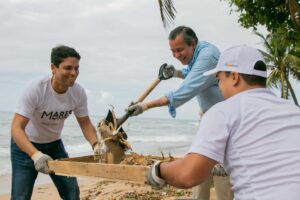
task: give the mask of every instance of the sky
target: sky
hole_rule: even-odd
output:
[[[177,26],[182,25],[191,27],[196,33],[199,39],[213,43],[222,51],[234,45],[245,44],[262,49],[262,41],[253,32],[242,27],[238,23],[238,14],[230,12],[229,3],[218,0],[174,0],[177,11],[175,22],[170,28],[164,29],[160,16],[157,0],[88,0],[84,1],[66,0],[0,0],[0,84],[1,96],[0,111],[14,111],[17,105],[19,97],[26,83],[32,79],[51,74],[50,67],[50,53],[52,48],[59,44],[67,45],[75,48],[80,54],[82,58],[80,62],[80,73],[77,81],[85,88],[88,98],[88,104],[90,115],[104,116],[112,104],[118,117],[122,115],[128,104],[138,98],[144,91],[157,77],[159,67],[164,63],[170,63],[179,69],[183,67],[172,55],[168,43],[168,33]],[[145,100],[150,100],[161,96],[178,87],[183,80],[177,79],[171,79],[160,83]],[[177,119],[198,119],[198,103],[194,99],[177,109]],[[166,107],[162,107],[149,110],[138,117],[157,118],[171,118]]]

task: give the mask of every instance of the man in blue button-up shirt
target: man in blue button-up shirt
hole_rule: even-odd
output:
[[[175,90],[170,92],[164,96],[154,100],[146,102],[141,102],[128,107],[127,111],[132,113],[131,116],[136,116],[151,108],[168,105],[171,116],[175,119],[176,113],[176,108],[189,101],[194,97],[197,98],[201,111],[204,113],[213,105],[223,100],[223,97],[219,90],[216,77],[212,76],[203,76],[203,73],[216,67],[220,53],[218,49],[213,45],[204,41],[199,41],[195,33],[191,28],[183,26],[179,26],[169,33],[169,43],[173,56],[181,62],[181,63],[187,66],[181,70],[175,70],[173,77],[183,78],[184,80],[182,84]],[[223,199],[229,200],[232,199],[232,194],[230,191],[230,186],[228,178],[220,177],[220,179],[224,179],[220,185],[215,182],[216,191],[218,200]],[[211,176],[210,179],[200,187],[193,189],[193,198],[209,200],[209,191],[212,180]],[[223,192],[219,190],[225,190]]]

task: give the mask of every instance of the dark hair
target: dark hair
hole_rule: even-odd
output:
[[[240,73],[239,73],[245,82],[249,85],[259,85],[265,87],[266,87],[266,84],[267,78],[255,75],[251,75]],[[264,62],[260,60],[255,63],[254,68],[256,70],[262,71],[266,71],[267,69],[265,62]],[[226,72],[227,77],[230,73],[231,72]]]
[[[261,86],[266,87],[266,80],[268,80],[264,77],[259,76],[255,75],[251,75],[239,73],[243,80],[249,85],[257,85]],[[225,72],[226,76],[229,76],[230,73],[232,73],[227,71]]]
[[[170,40],[174,40],[177,36],[181,34],[182,35],[184,40],[186,44],[190,46],[194,42],[196,46],[198,43],[198,39],[195,33],[191,28],[183,26],[178,26],[178,27],[171,31],[168,38]]]
[[[240,74],[243,79],[248,85],[259,85],[265,87],[266,87],[266,80],[268,80],[264,77],[259,76],[255,75],[241,74]]]
[[[79,61],[81,57],[77,51],[73,48],[67,46],[61,45],[54,47],[51,52],[51,63],[55,65],[58,69],[60,63],[63,62],[64,59],[70,57],[76,57]]]

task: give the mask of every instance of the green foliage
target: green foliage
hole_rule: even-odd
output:
[[[259,24],[267,28],[270,33],[275,33],[279,30],[282,34],[284,31],[285,42],[287,42],[292,46],[300,46],[300,31],[299,26],[300,22],[299,18],[300,14],[299,0],[222,0],[229,2],[231,6],[231,11],[240,12],[239,21],[242,26],[246,28],[252,28],[256,31]],[[300,54],[299,48],[297,54]]]
[[[267,81],[267,85],[270,87],[280,88],[281,92],[281,97],[288,99],[291,95],[296,105],[298,105],[298,102],[296,96],[292,87],[289,79],[290,75],[291,75],[298,80],[300,80],[300,59],[295,53],[299,52],[298,47],[290,44],[290,42],[287,38],[286,32],[282,29],[279,28],[274,34],[268,34],[265,38],[261,33],[255,32],[264,42],[265,47],[267,52],[260,50],[263,55],[264,55],[266,63],[268,68],[271,72],[268,77]]]
[[[265,38],[262,34],[255,32],[264,42],[264,44],[267,52],[261,51],[265,58],[268,68],[271,72],[267,80],[267,85],[270,87],[274,87],[281,90],[281,97],[288,99],[291,95],[296,105],[298,105],[297,99],[289,79],[292,75],[295,79],[300,80],[300,13],[299,0],[227,0],[230,4],[232,11],[240,12],[239,21],[242,26],[246,28],[252,28],[257,31],[258,24],[264,26],[270,32]]]
[[[232,9],[233,10],[241,13],[239,21],[243,27],[248,28],[253,27],[255,30],[258,24],[262,25],[266,27],[268,31],[272,32],[278,28],[283,24],[287,25],[289,29],[293,29],[293,24],[289,16],[289,12],[286,6],[286,0],[228,0],[232,8],[234,4],[237,7]]]

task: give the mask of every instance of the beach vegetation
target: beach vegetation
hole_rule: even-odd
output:
[[[260,50],[264,56],[270,73],[267,79],[267,86],[276,88],[280,89],[281,93],[281,97],[287,99],[291,96],[295,104],[299,106],[296,95],[291,83],[290,76],[291,76],[297,80],[300,80],[300,66],[299,47],[290,44],[286,37],[286,33],[283,29],[279,29],[273,33],[269,33],[266,37],[256,31],[255,33],[264,41],[265,51]]]
[[[238,22],[247,29],[252,28],[257,36],[259,36],[263,41],[265,51],[261,50],[264,56],[270,71],[267,81],[268,86],[280,89],[282,98],[288,99],[291,97],[296,105],[299,105],[297,99],[296,95],[291,83],[292,77],[299,82],[300,78],[300,0],[253,0],[249,1],[241,0],[219,0],[222,1],[227,1],[231,8],[230,13],[235,12],[239,13],[239,17]],[[176,11],[173,0],[159,0],[161,14],[164,25],[174,23]],[[268,32],[264,35],[256,31],[259,26],[264,27]]]

